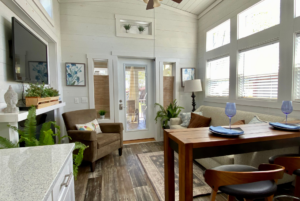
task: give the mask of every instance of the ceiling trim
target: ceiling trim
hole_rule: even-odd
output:
[[[217,0],[202,12],[199,14],[197,19],[199,19],[205,15],[215,7],[223,1],[224,0]]]

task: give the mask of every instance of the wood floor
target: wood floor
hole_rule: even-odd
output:
[[[154,190],[137,157],[136,154],[163,151],[163,142],[150,142],[148,143],[132,144],[124,145],[123,154],[120,158],[117,151],[101,159],[96,162],[96,168],[95,172],[91,173],[89,163],[83,163],[79,170],[78,178],[75,182],[75,193],[76,201],[115,201],[119,200],[134,201],[159,201]],[[209,201],[210,196],[201,196],[193,199],[199,201]],[[216,200],[219,201],[225,201],[227,197],[225,194],[218,194]]]

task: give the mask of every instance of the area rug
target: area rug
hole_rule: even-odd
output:
[[[154,188],[160,200],[163,201],[165,200],[164,187],[164,151],[154,152],[150,153],[138,154],[138,157],[144,169]],[[203,171],[200,167],[193,163],[193,196],[207,195],[211,193],[211,188],[205,183],[203,175]],[[178,159],[178,155],[176,152],[174,158],[175,162],[174,167],[175,165],[175,201],[179,200],[179,184]]]

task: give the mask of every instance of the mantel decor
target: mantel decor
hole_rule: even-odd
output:
[[[85,65],[84,63],[66,63],[66,85],[69,86],[86,86],[86,78],[85,71],[86,73]]]
[[[6,101],[7,106],[3,111],[6,113],[17,113],[19,112],[19,108],[15,106],[18,102],[18,95],[13,89],[10,84],[8,91],[7,89],[7,91],[4,95],[5,103]]]

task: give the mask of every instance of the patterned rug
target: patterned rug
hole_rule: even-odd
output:
[[[138,154],[138,157],[145,170],[145,171],[151,182],[160,200],[163,201],[165,200],[164,187],[164,152],[162,151],[160,152],[154,152],[150,153]],[[193,196],[207,195],[211,193],[211,188],[205,183],[203,175],[203,171],[200,167],[193,163]],[[174,163],[175,169],[175,201],[179,200],[179,184],[178,179],[179,181],[178,162],[178,155],[179,154],[175,153],[175,165]]]

